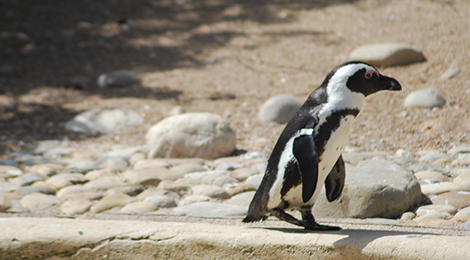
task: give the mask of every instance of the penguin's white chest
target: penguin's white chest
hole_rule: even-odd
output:
[[[268,202],[268,208],[274,208],[280,206],[283,200],[289,202],[289,207],[285,209],[297,209],[304,205],[313,205],[320,195],[325,180],[341,154],[343,152],[348,139],[352,123],[355,117],[351,115],[348,115],[341,119],[338,126],[331,134],[324,147],[324,152],[319,158],[319,163],[317,183],[315,191],[311,199],[306,203],[303,202],[302,197],[302,184],[298,185],[287,192],[283,198],[281,198],[281,193],[284,177],[284,169],[279,169],[279,171],[275,182],[270,192],[270,198]],[[283,152],[280,165],[286,165],[285,162],[294,158],[292,151],[286,151]],[[318,132],[318,127],[314,130]],[[293,140],[288,141],[292,142]]]

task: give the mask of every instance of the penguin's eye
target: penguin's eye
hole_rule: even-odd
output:
[[[364,75],[366,79],[371,79],[375,73],[378,77],[377,73],[378,74],[377,72],[369,70],[370,71],[366,71],[365,75]]]

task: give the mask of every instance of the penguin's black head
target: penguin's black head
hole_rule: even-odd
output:
[[[356,62],[352,61],[339,66],[336,69],[336,73],[345,73],[345,76],[349,76],[345,82],[347,87],[352,91],[361,93],[365,96],[375,93],[382,90],[401,90],[402,88],[399,82],[393,78],[385,76],[379,73],[376,68],[368,64],[361,62]]]

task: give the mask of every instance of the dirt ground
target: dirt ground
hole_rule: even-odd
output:
[[[331,69],[348,60],[349,54],[360,45],[385,42],[403,42],[421,50],[427,58],[425,62],[399,67],[380,68],[382,73],[396,77],[403,86],[403,92],[381,93],[368,97],[366,105],[354,125],[349,144],[350,149],[360,151],[407,149],[414,152],[426,149],[446,150],[457,144],[470,142],[469,128],[463,123],[469,120],[470,80],[470,2],[466,0],[387,1],[383,0],[344,1],[308,0],[289,1],[231,0],[147,0],[63,1],[0,0],[0,32],[26,33],[28,39],[22,43],[4,43],[0,48],[0,157],[19,149],[26,149],[41,140],[72,140],[71,145],[84,150],[93,145],[109,144],[142,145],[148,128],[170,114],[178,105],[188,112],[203,111],[217,113],[229,119],[237,133],[237,148],[241,150],[261,150],[269,152],[284,126],[273,123],[260,123],[256,116],[263,102],[274,95],[290,93],[304,100]],[[121,107],[133,109],[145,117],[145,124],[110,134],[87,136],[68,133],[64,130],[65,122],[84,110],[107,107]],[[411,91],[431,87],[439,89],[448,100],[442,109],[404,109],[403,100]],[[134,71],[142,80],[142,86],[122,89],[98,89],[96,79],[100,74],[117,70]],[[458,67],[461,72],[457,77],[441,81],[440,76],[450,67]],[[448,120],[444,127],[427,127],[423,124],[432,119]]]

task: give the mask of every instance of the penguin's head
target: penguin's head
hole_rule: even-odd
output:
[[[350,91],[363,94],[364,97],[382,90],[401,90],[402,88],[399,82],[393,78],[385,76],[379,73],[379,71],[373,66],[363,62],[353,61],[342,64],[331,71],[328,78],[338,83],[344,84]]]

